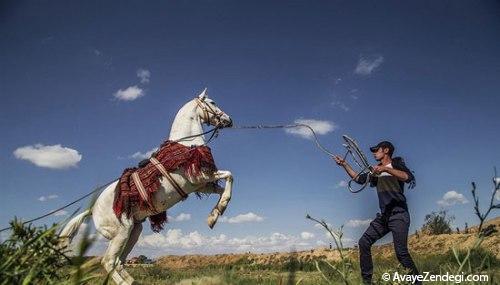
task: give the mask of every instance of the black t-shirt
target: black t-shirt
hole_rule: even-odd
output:
[[[386,172],[381,173],[377,176],[370,176],[370,187],[376,187],[379,200],[379,205],[382,215],[396,207],[407,209],[406,197],[404,195],[404,183],[409,183],[412,188],[415,184],[415,178],[413,174],[406,166],[403,159],[398,157],[392,159],[392,163],[386,166],[406,172],[408,175],[408,179],[404,182],[399,180],[394,176]],[[363,174],[359,176],[357,183],[364,184],[367,178],[367,174]]]

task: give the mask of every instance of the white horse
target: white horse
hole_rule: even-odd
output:
[[[135,281],[125,270],[123,266],[128,255],[136,243],[141,233],[143,221],[148,217],[155,214],[148,210],[133,209],[129,219],[125,213],[121,216],[121,221],[117,218],[113,210],[113,203],[118,184],[118,180],[106,187],[96,200],[92,207],[71,219],[61,232],[60,236],[65,238],[65,242],[69,244],[77,232],[79,227],[88,216],[92,215],[97,231],[111,241],[101,261],[107,272],[111,272],[112,279],[118,284],[131,284]],[[205,137],[195,135],[203,133],[202,123],[223,127],[229,127],[233,124],[231,118],[216,106],[214,101],[208,98],[205,89],[199,96],[185,104],[178,112],[172,125],[169,140],[176,141],[186,146],[205,145]],[[210,228],[214,226],[219,216],[223,214],[231,198],[233,177],[230,171],[220,170],[213,173],[202,173],[200,178],[186,177],[183,170],[179,169],[169,174],[187,195],[194,192],[207,193],[216,193],[220,195],[219,201],[208,216],[207,221]],[[152,202],[155,209],[159,212],[170,208],[183,199],[166,177],[162,176],[160,180],[161,186],[153,195]],[[218,186],[213,182],[221,179],[225,179],[225,187]],[[188,139],[182,138],[194,136]]]

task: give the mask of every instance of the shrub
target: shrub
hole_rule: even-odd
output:
[[[28,284],[53,283],[53,281],[61,279],[61,268],[64,267],[68,259],[64,253],[65,249],[59,249],[59,238],[56,232],[56,226],[39,228],[32,227],[31,225],[25,226],[19,221],[15,220],[11,222],[12,230],[10,237],[5,241],[0,244],[0,276],[1,284]]]
[[[433,212],[425,216],[425,221],[422,230],[427,233],[433,235],[446,234],[450,234],[452,231],[451,227],[451,223],[454,219],[454,216],[449,216],[446,210],[444,210],[437,212]]]
[[[47,226],[41,227],[35,227],[30,224],[26,224],[16,219],[10,222],[11,228],[11,233],[9,237],[0,244],[0,285],[15,284],[72,284],[76,285],[83,284],[99,284],[95,282],[98,278],[103,279],[102,284],[107,284],[110,275],[103,276],[98,273],[100,265],[96,260],[86,258],[84,255],[91,245],[93,240],[89,238],[89,229],[86,230],[78,246],[78,255],[69,257],[70,250],[61,246],[61,240],[57,233],[58,225],[56,224],[49,228]]]

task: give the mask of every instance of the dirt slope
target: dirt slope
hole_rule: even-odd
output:
[[[314,250],[291,253],[277,253],[254,254],[250,253],[242,254],[193,255],[175,256],[172,255],[160,257],[156,263],[161,266],[167,267],[172,269],[193,268],[197,268],[209,266],[223,266],[234,265],[240,263],[262,265],[271,265],[284,264],[290,261],[291,258],[295,258],[300,261],[309,261],[313,259],[339,260],[339,256],[337,251],[324,248],[319,248]],[[474,242],[476,238],[477,227],[472,227],[470,233],[466,234],[455,234],[432,235],[421,234],[417,235],[411,235],[409,239],[409,248],[411,253],[425,255],[446,253],[453,245],[458,249],[470,247]],[[500,216],[485,223],[485,225],[494,224],[498,232],[486,238],[483,243],[482,246],[492,252],[498,258],[500,258]],[[374,255],[385,257],[391,256],[394,252],[392,243],[374,247],[373,251]],[[348,254],[357,258],[357,249],[348,249]]]

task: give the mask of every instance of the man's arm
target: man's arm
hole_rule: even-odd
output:
[[[344,159],[339,156],[334,156],[333,158],[338,165],[343,167],[347,174],[353,179],[357,178],[356,181],[357,183],[359,178],[357,172],[353,170],[353,169]]]
[[[403,158],[399,157],[395,157],[394,159],[393,157],[392,164],[394,169],[399,170],[404,172],[408,175],[408,179],[405,181],[403,182],[411,184],[410,185],[410,188],[413,188],[415,185],[415,178],[411,170],[406,166],[404,161]]]
[[[404,171],[399,170],[392,168],[384,166],[374,166],[374,172],[378,174],[383,173],[381,172],[386,172],[394,176],[399,180],[404,182],[408,181],[409,177],[409,175]]]

